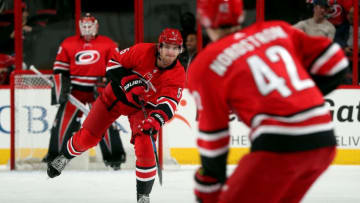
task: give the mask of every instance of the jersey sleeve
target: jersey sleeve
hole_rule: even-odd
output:
[[[137,65],[137,61],[135,59],[137,54],[136,53],[136,44],[135,46],[128,48],[125,49],[119,52],[116,49],[111,51],[110,58],[110,59],[107,64],[106,70],[106,74],[109,79],[114,82],[118,84],[120,84],[121,79],[126,76],[128,76],[134,74],[131,70],[131,69]]]
[[[349,63],[342,49],[339,44],[330,42],[332,41],[325,37],[316,37],[310,36],[296,29],[292,28],[289,30],[291,41],[295,50],[295,54],[304,68],[305,68],[317,85],[323,94],[325,95],[334,90],[337,86],[341,84],[345,73]]]
[[[296,29],[292,28],[290,33],[293,44],[297,55],[301,57],[301,61],[303,66],[307,69],[310,74],[315,75],[334,75],[342,70],[347,67],[348,63],[343,51],[340,46],[336,43],[332,43],[328,38],[324,37],[318,37],[310,36]]]
[[[157,98],[156,102],[155,109],[154,111],[158,113],[158,117],[160,116],[162,121],[160,121],[161,125],[162,125],[169,120],[175,115],[175,112],[180,101],[182,97],[182,91],[184,87],[185,81],[185,72],[182,66],[181,68],[177,68],[177,70],[171,71],[166,74],[166,79],[162,81],[162,85],[160,90],[159,88],[159,93],[156,94]],[[172,76],[176,75],[176,77]]]
[[[198,125],[199,131],[197,137],[197,144],[203,166],[207,173],[217,178],[222,181],[225,180],[226,162],[229,146],[230,139],[228,123],[229,121],[229,109],[226,100],[223,82],[221,77],[217,75],[208,68],[209,63],[203,63],[203,61],[207,61],[203,54],[197,57],[190,66],[188,76],[188,86],[191,93],[194,98],[197,105],[198,115]]]
[[[55,75],[56,74],[61,73],[65,75],[69,75],[70,71],[70,65],[71,59],[68,52],[67,47],[65,42],[63,42],[59,47],[53,67],[53,71]]]

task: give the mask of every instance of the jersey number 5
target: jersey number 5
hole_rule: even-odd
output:
[[[263,96],[265,96],[275,90],[279,92],[281,96],[286,97],[290,96],[292,93],[289,87],[287,86],[286,81],[283,77],[279,77],[258,55],[253,55],[246,60],[249,66],[255,81],[258,89]],[[266,50],[265,55],[271,62],[275,63],[281,60],[284,62],[287,74],[288,74],[291,84],[295,90],[299,91],[315,86],[314,82],[310,79],[301,80],[298,75],[297,68],[290,54],[284,47],[280,46],[272,46]]]

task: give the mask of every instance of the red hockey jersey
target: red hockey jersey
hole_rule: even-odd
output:
[[[169,119],[173,116],[178,103],[182,96],[182,91],[185,81],[185,70],[177,59],[173,64],[166,68],[160,68],[156,66],[157,54],[157,48],[156,44],[150,43],[141,43],[113,54],[112,57],[107,66],[106,72],[114,72],[112,77],[113,82],[120,81],[122,76],[124,76],[124,71],[131,72],[131,74],[136,74],[148,82],[149,90],[145,97],[148,106],[154,108],[164,111]],[[121,91],[122,93],[123,103],[126,99],[122,91],[118,88],[118,84],[112,82],[114,91]]]
[[[98,77],[105,76],[106,71],[106,66],[107,62],[110,58],[111,51],[117,51],[117,45],[109,38],[105,36],[99,35],[94,39],[89,42],[87,42],[79,36],[72,36],[67,38],[62,42],[57,54],[53,69],[54,73],[63,72],[69,73],[71,80],[71,84],[82,87],[92,87],[96,84]]]
[[[311,37],[283,22],[271,21],[255,24],[209,45],[198,55],[189,68],[188,77],[188,85],[196,101],[199,112],[199,134],[197,142],[201,156],[209,157],[217,157],[227,152],[229,147],[229,132],[228,128],[229,116],[229,111],[236,112],[243,122],[251,128],[250,139],[252,143],[251,150],[290,151],[306,150],[323,146],[335,145],[335,139],[333,135],[333,127],[328,109],[324,105],[323,96],[312,79],[313,76],[326,77],[334,76],[345,68],[348,62],[339,45],[331,43],[328,39],[321,37]]]

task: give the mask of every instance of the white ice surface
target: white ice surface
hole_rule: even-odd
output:
[[[12,171],[0,170],[0,203],[128,203],[134,203],[136,198],[135,185],[135,174],[133,170],[111,171],[64,171],[62,175],[53,179],[48,179],[45,171]],[[320,178],[313,186],[303,200],[303,203],[360,203],[360,166],[331,166]],[[163,170],[163,186],[161,187],[156,179],[151,198],[151,203],[176,203],[195,202],[192,191],[193,187],[193,178],[194,167],[182,167],[181,169]]]

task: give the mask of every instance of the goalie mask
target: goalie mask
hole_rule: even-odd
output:
[[[92,14],[87,13],[85,16],[81,17],[80,21],[79,22],[80,33],[83,38],[87,41],[89,41],[95,38],[98,32],[98,22],[96,18],[91,15]]]

